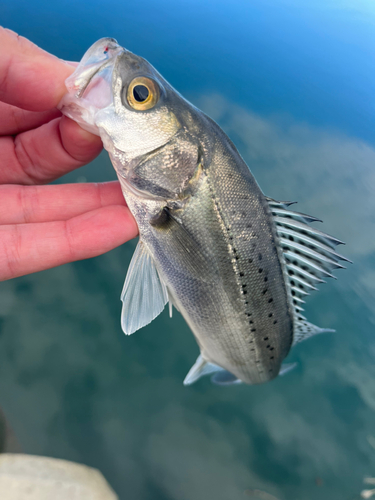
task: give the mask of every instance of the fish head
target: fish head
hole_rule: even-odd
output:
[[[113,38],[104,38],[99,40],[89,48],[74,72],[66,81],[67,92],[59,104],[59,108],[63,113],[77,122],[83,128],[101,137],[104,145],[112,157],[123,158],[126,162],[160,148],[171,140],[181,127],[181,122],[179,118],[182,98],[146,60],[123,48]]]

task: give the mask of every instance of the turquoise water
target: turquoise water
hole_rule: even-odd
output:
[[[348,243],[339,250],[355,262],[309,298],[305,315],[316,325],[337,329],[337,333],[318,336],[298,346],[288,359],[299,363],[296,370],[264,386],[221,388],[211,385],[208,378],[186,389],[181,383],[199,352],[192,335],[178,312],[170,321],[167,311],[132,337],[125,337],[120,328],[120,292],[136,241],[96,258],[6,282],[0,285],[0,402],[25,452],[69,459],[99,468],[123,500],[234,500],[249,497],[252,489],[262,490],[282,500],[358,500],[365,476],[375,476],[375,173],[374,102],[375,10],[372,1],[288,0],[149,2],[53,2],[16,0],[0,6],[0,22],[61,57],[78,61],[86,49],[101,36],[113,36],[128,49],[147,58],[177,89],[216,120],[237,145],[264,192],[275,199],[299,200],[298,210],[324,219],[323,230]],[[105,153],[90,165],[65,177],[63,182],[102,181],[116,177]]]

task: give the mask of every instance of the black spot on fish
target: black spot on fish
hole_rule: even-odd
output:
[[[268,317],[272,317],[273,315],[273,313],[269,313]]]
[[[264,340],[265,341],[269,339],[269,337],[264,337],[263,341]]]
[[[252,327],[251,332],[255,332],[256,330],[257,329],[253,328]]]
[[[264,295],[267,293],[268,289],[264,289],[262,292],[263,296]]]
[[[268,300],[268,304],[269,303],[273,302],[273,298],[271,298]]]
[[[259,273],[262,273],[263,271],[262,267],[261,269],[260,267],[258,270]]]
[[[264,280],[264,282],[267,282],[268,281],[268,277],[265,277]]]
[[[274,325],[277,324],[277,320],[274,320],[273,323]]]
[[[245,275],[243,274],[245,273],[241,272],[239,273],[240,277],[243,277]]]
[[[271,360],[274,359],[274,356],[271,356],[270,358]]]

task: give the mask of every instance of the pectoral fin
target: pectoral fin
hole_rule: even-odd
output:
[[[139,241],[129,267],[121,297],[123,304],[121,318],[121,325],[125,334],[129,335],[148,324],[160,314],[168,301],[168,294],[167,289],[160,277],[153,260],[143,243]]]

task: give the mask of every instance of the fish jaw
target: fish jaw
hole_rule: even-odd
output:
[[[113,68],[119,55],[123,53],[124,49],[112,38],[101,38],[87,50],[79,64],[71,76],[66,79],[65,84],[68,92],[63,97],[58,106],[62,113],[75,121],[84,129],[96,135],[100,136],[100,132],[97,122],[97,115],[99,111],[104,109],[111,105],[113,101],[112,84],[112,78]]]

